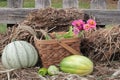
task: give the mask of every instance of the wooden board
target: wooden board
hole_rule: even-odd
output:
[[[0,8],[0,23],[14,24],[18,23],[24,20],[29,13],[33,11],[36,11],[38,9],[26,8],[22,9],[24,8]]]
[[[31,8],[13,8],[15,9],[9,8],[0,8],[0,23],[14,24],[19,23],[24,20],[29,13],[33,11],[37,11],[39,9]],[[96,20],[98,24],[99,25],[114,24],[119,24],[120,22],[120,10],[106,10],[92,9],[83,9],[82,11],[86,14],[88,14],[90,16],[95,17]]]
[[[99,25],[113,24],[120,24],[120,10],[105,10],[93,9],[89,9],[87,10],[83,10],[85,14],[88,14],[90,16],[95,17],[96,20]]]

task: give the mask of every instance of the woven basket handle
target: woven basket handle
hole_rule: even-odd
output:
[[[75,55],[80,55],[80,52],[77,51],[69,46],[63,42],[59,42],[57,43],[66,49],[70,52]]]

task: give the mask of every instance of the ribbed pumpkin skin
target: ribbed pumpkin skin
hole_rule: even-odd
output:
[[[25,41],[16,41],[9,43],[4,49],[2,55],[2,63],[4,66],[5,67],[9,69],[14,68],[19,69],[17,68],[22,68],[31,67],[35,65],[38,60],[38,56],[37,52],[33,46],[29,43]]]

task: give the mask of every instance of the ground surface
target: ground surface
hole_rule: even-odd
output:
[[[120,61],[115,61],[110,64],[112,65],[108,65],[107,63],[97,63],[95,64],[93,73],[89,75],[82,77],[79,76],[75,74],[61,73],[57,75],[52,76],[48,76],[48,75],[45,77],[43,77],[39,76],[37,72],[38,72],[39,67],[35,67],[22,69],[14,70],[9,73],[10,75],[11,80],[120,80],[120,72],[116,72],[116,71],[120,71]],[[0,73],[0,80],[7,80],[7,76],[6,73]],[[0,61],[0,63],[0,71],[4,71],[6,70],[2,65]]]

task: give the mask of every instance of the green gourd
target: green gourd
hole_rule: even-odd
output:
[[[65,57],[60,63],[60,69],[64,72],[75,74],[77,74],[81,76],[84,76],[89,74],[93,72],[93,62],[88,58],[84,56],[78,55],[70,55],[72,56]]]
[[[2,54],[2,63],[4,67],[9,69],[16,68],[14,69],[22,68],[31,67],[35,65],[37,63],[38,59],[38,55],[36,49],[29,43],[25,41],[14,41],[12,42],[5,46],[5,47]]]

